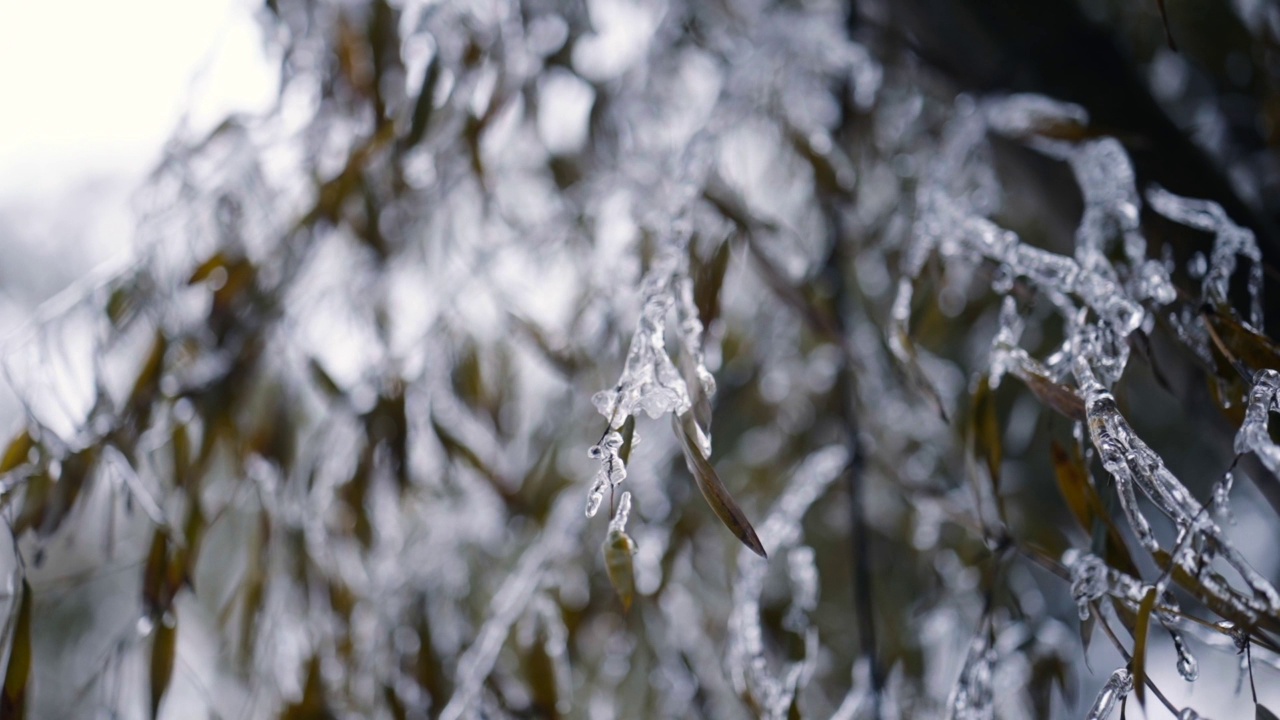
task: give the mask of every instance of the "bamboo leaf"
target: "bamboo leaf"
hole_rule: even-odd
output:
[[[1032,372],[1015,370],[1014,374],[1024,382],[1041,403],[1068,418],[1077,421],[1083,422],[1087,419],[1083,400],[1072,389]]]
[[[25,700],[32,662],[31,605],[31,587],[24,577],[10,653],[3,686],[3,691],[0,695],[0,717],[9,720],[22,720],[25,716]]]
[[[608,576],[623,605],[624,612],[629,610],[634,598],[635,591],[633,557],[636,548],[634,543],[625,531],[610,529],[602,547]]]
[[[166,590],[167,566],[166,562],[168,543],[167,535],[163,529],[158,528],[154,533],[147,560],[144,567],[142,588],[143,604],[149,616],[153,618],[157,617],[167,609],[168,601]]]
[[[1261,704],[1255,704],[1255,720],[1280,720],[1276,714]]]
[[[1002,450],[1002,441],[994,397],[990,387],[989,376],[983,375],[972,401],[972,419],[978,451],[985,460],[992,480],[994,493],[998,496],[1001,478]]]
[[[150,667],[151,715],[153,719],[159,717],[158,712],[163,697],[169,686],[172,676],[175,663],[177,632],[177,621],[176,614],[170,612],[166,617],[167,622],[163,621],[159,623],[155,634]]]
[[[721,480],[710,463],[702,454],[697,441],[697,431],[692,414],[687,412],[679,417],[672,415],[672,424],[681,445],[687,465],[705,499],[724,525],[750,549],[763,558],[767,558],[767,554],[754,529]]]
[[[1133,677],[1134,691],[1140,706],[1145,707],[1146,659],[1146,649],[1151,617],[1156,601],[1157,595],[1155,587],[1150,587],[1139,606],[1134,636],[1134,650],[1131,662],[1131,670]]]
[[[707,327],[718,318],[720,311],[719,299],[731,255],[731,243],[725,240],[719,246],[713,256],[700,267],[695,283],[694,297],[699,317]]]
[[[31,449],[35,444],[28,430],[24,430],[9,443],[0,459],[0,473],[7,473],[27,462]]]
[[[1078,452],[1070,454],[1054,439],[1050,446],[1051,457],[1059,489],[1073,515],[1087,534],[1092,530],[1092,504],[1088,496],[1091,487],[1088,481],[1087,471]]]

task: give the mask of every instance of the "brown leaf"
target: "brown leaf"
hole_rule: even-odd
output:
[[[1055,382],[1038,374],[1020,369],[1015,369],[1014,374],[1021,379],[1043,404],[1070,419],[1082,422],[1087,419],[1084,403],[1077,393],[1070,388]]]
[[[972,401],[972,419],[978,451],[985,460],[993,483],[993,488],[997,495],[1000,487],[1002,455],[1002,446],[1001,429],[998,420],[994,397],[990,387],[989,376],[983,375]]]
[[[731,243],[726,240],[720,244],[713,256],[700,266],[695,282],[694,297],[699,316],[706,327],[720,316],[720,294],[731,255]]]
[[[9,444],[0,458],[0,474],[9,472],[28,461],[29,454],[34,442],[28,430],[23,429]]]
[[[751,524],[719,478],[710,462],[703,456],[697,442],[693,416],[687,412],[678,418],[673,415],[672,422],[675,433],[680,440],[686,463],[706,501],[725,526],[751,550],[765,559],[767,554]]]
[[[24,577],[9,658],[4,680],[3,691],[0,695],[0,717],[9,720],[22,720],[25,716],[25,698],[32,662],[31,606],[32,602],[30,585]]]
[[[1149,631],[1151,616],[1154,609],[1157,596],[1155,587],[1150,587],[1139,606],[1134,636],[1134,650],[1131,662],[1131,669],[1136,697],[1140,705],[1145,707],[1146,659],[1147,636]]]
[[[151,718],[158,718],[160,704],[172,678],[176,655],[177,623],[176,613],[169,613],[167,617],[168,621],[158,623],[154,637],[150,668],[150,682]]]

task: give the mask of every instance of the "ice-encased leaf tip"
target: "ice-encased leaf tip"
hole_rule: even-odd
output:
[[[712,465],[702,454],[697,437],[697,429],[691,413],[686,412],[680,416],[672,415],[673,430],[680,441],[687,465],[705,499],[713,511],[726,527],[745,545],[759,556],[767,559],[767,554],[753,527],[716,473]]]

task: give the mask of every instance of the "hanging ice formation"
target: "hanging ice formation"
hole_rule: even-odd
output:
[[[641,284],[642,310],[628,350],[622,375],[612,389],[596,392],[591,401],[607,420],[610,428],[601,444],[590,448],[590,455],[602,463],[590,489],[586,509],[587,517],[595,516],[607,487],[615,487],[626,478],[626,467],[619,454],[623,439],[618,430],[631,417],[643,412],[654,420],[668,413],[678,416],[690,411],[698,400],[709,402],[716,392],[715,378],[707,368],[702,343],[703,327],[694,301],[692,280],[689,273],[687,232],[677,231],[659,251]],[[666,349],[667,322],[673,309],[676,316],[676,331],[682,350],[692,366],[697,385],[692,392]],[[711,437],[708,418],[695,418],[698,446],[704,458],[711,454]]]

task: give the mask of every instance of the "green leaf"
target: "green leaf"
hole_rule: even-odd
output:
[[[1147,642],[1151,616],[1156,602],[1157,594],[1154,585],[1147,592],[1139,606],[1134,636],[1134,650],[1131,662],[1131,670],[1133,677],[1134,691],[1140,706],[1145,707],[1146,659]]]
[[[31,587],[24,577],[13,638],[3,685],[3,691],[0,695],[0,717],[9,720],[22,720],[25,716],[25,696],[32,663],[31,604]]]
[[[691,413],[686,412],[678,418],[672,415],[673,429],[680,440],[686,463],[706,501],[725,526],[751,550],[766,559],[767,554],[751,524],[719,478],[710,462],[703,456],[696,439],[697,430]]]

